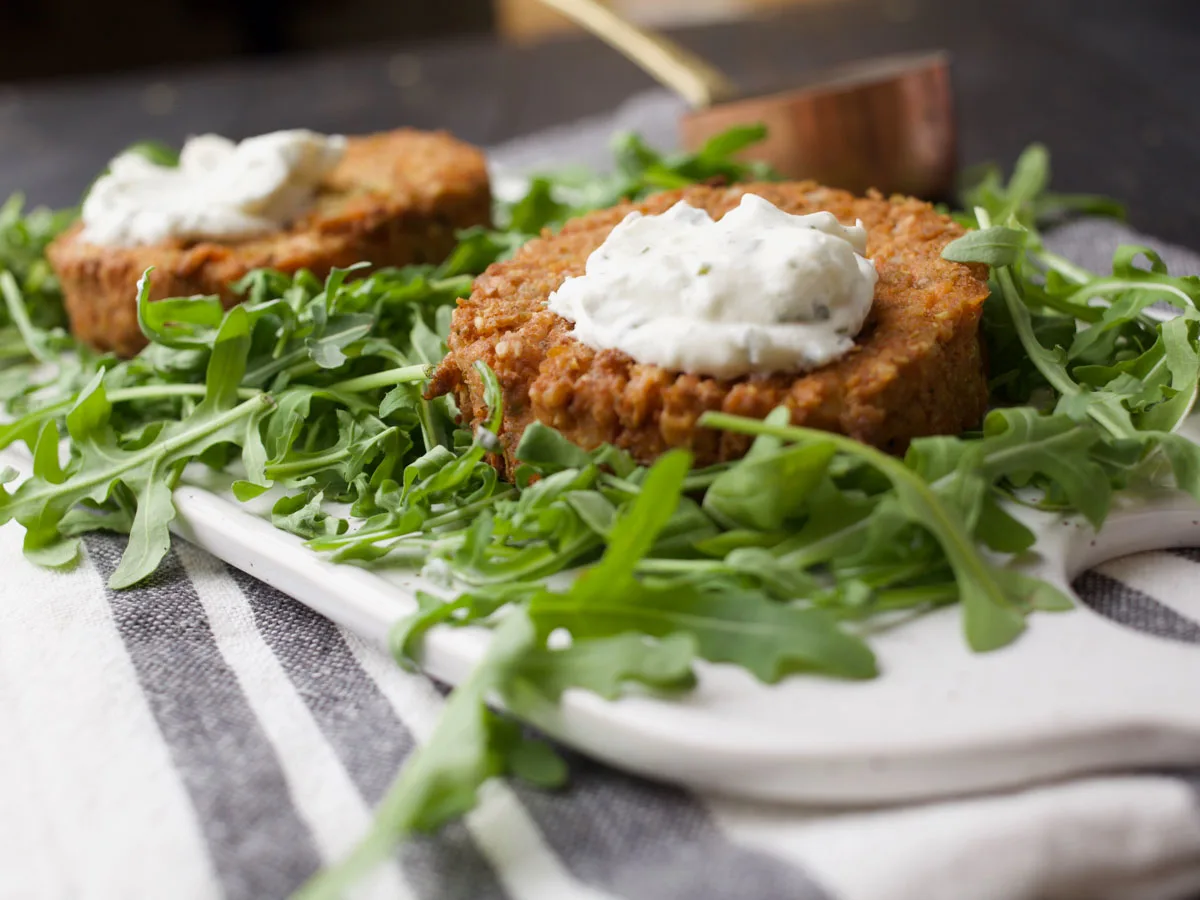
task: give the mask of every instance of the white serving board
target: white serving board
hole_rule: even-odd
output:
[[[864,805],[991,790],[1111,768],[1154,767],[1200,763],[1200,646],[1165,640],[1112,623],[1080,603],[1073,613],[1035,614],[1018,642],[993,654],[972,654],[964,644],[958,607],[949,607],[871,636],[882,675],[865,683],[796,675],[769,687],[730,665],[702,664],[696,691],[672,700],[639,694],[610,703],[584,691],[570,691],[555,714],[534,723],[569,746],[608,763],[646,776],[730,795],[809,804]],[[273,528],[265,514],[269,502],[238,503],[215,482],[176,490],[179,534],[366,638],[383,643],[391,624],[415,609],[414,591],[422,582],[409,569],[370,569],[333,563],[304,547],[301,539]],[[1038,555],[1024,567],[1068,591],[1073,576],[1108,558],[1149,549],[1200,545],[1200,506],[1184,495],[1173,493],[1121,502],[1099,536],[1081,522],[1028,513],[1026,521],[1039,532]],[[424,664],[430,675],[452,684],[462,681],[485,650],[486,630],[438,627],[427,638]],[[1182,614],[1200,620],[1200,580],[1194,605]]]

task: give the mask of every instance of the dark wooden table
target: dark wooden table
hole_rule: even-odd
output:
[[[1108,193],[1127,200],[1134,226],[1172,241],[1200,248],[1200,1],[1182,0],[842,0],[786,13],[778,19],[690,29],[678,35],[686,44],[707,55],[748,85],[788,84],[823,66],[885,52],[948,47],[954,58],[964,163],[995,159],[1007,165],[1027,142],[1040,139],[1052,149],[1057,188]],[[348,133],[406,125],[446,128],[483,145],[610,108],[651,82],[616,53],[588,39],[573,39],[522,49],[483,38],[407,47],[382,47],[335,55],[283,58],[186,70],[149,71],[119,78],[0,87],[0,195],[22,189],[32,202],[71,204],[111,155],[134,140],[153,137],[176,143],[201,130],[239,137],[289,126]]]

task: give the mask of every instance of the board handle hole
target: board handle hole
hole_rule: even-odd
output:
[[[1129,629],[1161,639],[1200,646],[1200,547],[1188,547],[1116,556],[1103,572],[1097,567],[1091,567],[1074,578],[1072,587],[1081,604],[1109,621]],[[1189,583],[1190,578],[1164,580],[1164,589],[1151,591],[1131,584],[1121,578],[1123,569],[1132,574],[1136,567],[1151,566],[1178,568],[1181,564],[1195,567],[1194,586],[1180,590],[1180,582]]]

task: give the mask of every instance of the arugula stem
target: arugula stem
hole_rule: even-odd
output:
[[[1057,298],[1039,294],[1038,299],[1040,303],[1057,311],[1091,323],[1100,321],[1109,304],[1105,296],[1144,287],[1142,283],[1111,277],[1101,277],[1050,251],[1040,249],[1030,254],[1047,269],[1055,271],[1069,281],[1080,286],[1079,290],[1064,298]],[[1159,289],[1181,300],[1183,304],[1173,304],[1187,310],[1195,306],[1187,294],[1170,285],[1160,284]],[[1137,314],[1138,321],[1151,328],[1157,325],[1159,321],[1143,312]],[[1102,298],[1102,305],[1091,305],[1088,301]]]
[[[1063,300],[1077,307],[1076,297],[1084,300],[1114,294],[1119,294],[1129,290],[1147,289],[1148,284],[1144,282],[1113,277],[1097,279],[1080,288]],[[1196,309],[1193,302],[1186,292],[1168,284],[1152,284],[1153,289],[1169,296],[1167,302],[1184,310]]]
[[[314,456],[288,463],[280,463],[267,466],[265,471],[268,478],[274,480],[296,474],[314,472],[345,460],[359,452],[363,452],[379,443],[399,429],[389,428],[377,434],[363,444],[334,448]]]
[[[684,479],[683,490],[685,494],[705,489],[711,486],[716,479],[731,468],[731,464],[718,464],[698,472],[691,473]]]
[[[342,461],[349,457],[353,451],[349,449],[334,449],[299,461],[288,463],[281,463],[267,466],[265,472],[268,479],[277,480],[296,474],[301,474],[319,470]]]
[[[432,373],[433,366],[419,365],[411,365],[391,369],[338,382],[330,386],[328,390],[359,392],[407,383],[420,382],[428,379]]]
[[[422,531],[446,526],[474,517],[477,513],[491,506],[497,501],[513,496],[517,493],[516,488],[509,487],[472,503],[427,519],[419,529],[386,527],[369,531],[360,531],[334,537],[325,537],[314,539],[309,545],[322,551],[335,550],[367,542],[375,544],[392,539],[399,539],[418,534]]]
[[[1054,358],[1052,353],[1038,341],[1033,329],[1030,313],[1018,290],[1010,266],[997,266],[993,271],[1001,287],[1002,298],[1011,317],[1019,338],[1033,364],[1054,390],[1064,397],[1073,397],[1082,394],[1085,390],[1071,378],[1065,367]],[[1090,404],[1086,413],[1115,437],[1134,437],[1133,432],[1103,404]],[[975,211],[981,228],[991,227],[991,221],[986,211],[980,208]]]
[[[1064,367],[1053,360],[1048,350],[1039,342],[1034,334],[1028,309],[1020,297],[1011,273],[1007,266],[996,269],[996,275],[1001,284],[1003,296],[1021,341],[1025,347],[1030,360],[1051,386],[1063,397],[1073,397],[1084,393],[1084,389],[1071,378]],[[1135,432],[1128,427],[1107,407],[1101,404],[1090,404],[1086,413],[1115,437],[1135,437]]]
[[[1053,389],[1063,396],[1073,396],[1081,392],[1081,388],[1067,376],[1065,370],[1060,366],[1051,364],[1046,357],[1049,351],[1038,341],[1033,329],[1030,314],[1018,292],[1010,270],[1006,267],[997,267],[995,274],[1001,286],[1002,295],[1022,344],[1027,348],[1031,361]],[[1042,352],[1031,352],[1035,348]]]
[[[416,410],[422,438],[425,449],[429,450],[436,446],[444,446],[449,447],[450,441],[443,428],[439,426],[433,413],[432,403],[419,395]]]
[[[8,446],[30,427],[68,412],[75,401],[75,396],[39,408],[12,422],[0,427],[0,449]]]
[[[425,522],[424,528],[437,528],[471,518],[478,512],[491,506],[497,501],[516,495],[516,487],[508,487],[474,502],[431,518]]]
[[[1092,281],[1096,276],[1088,270],[1073,263],[1054,252],[1043,249],[1040,249],[1034,254],[1039,261],[1045,262],[1047,268],[1056,272],[1071,282],[1082,285]]]
[[[887,612],[894,612],[923,607],[937,607],[955,603],[959,598],[958,586],[951,582],[946,584],[914,586],[881,590],[876,592],[869,603],[860,608],[843,606],[834,608],[830,611],[841,620],[859,619]]]
[[[830,533],[808,545],[786,553],[780,557],[781,562],[785,561],[788,565],[800,568],[807,568],[828,558],[827,549],[840,547],[847,539],[867,532],[871,516],[866,516],[839,530]],[[954,472],[931,485],[935,490],[942,486],[943,482],[949,484],[956,476]]]
[[[309,359],[309,349],[303,346],[293,350],[287,354],[262,365],[258,368],[246,372],[242,379],[244,383],[258,384],[264,382],[269,378],[294,364]]]
[[[839,577],[848,578],[856,578],[872,588],[880,591],[890,586],[919,576],[929,571],[930,566],[927,561],[919,559],[917,561],[900,564],[890,570],[886,570],[872,574],[872,566],[838,569]]]
[[[879,591],[876,595],[872,608],[877,611],[901,609],[928,603],[940,605],[955,602],[958,598],[957,584],[952,583],[939,585],[896,588]]]
[[[450,694],[432,732],[404,762],[402,769],[377,806],[370,831],[341,862],[317,872],[294,896],[292,900],[337,900],[344,897],[357,879],[386,858],[396,844],[420,831],[428,832],[469,810],[476,802],[476,790],[490,778],[503,774],[508,765],[500,752],[486,700],[498,692],[504,696],[523,658],[534,645],[533,628],[527,616],[515,611],[501,619],[484,656]]]
[[[335,865],[321,869],[295,893],[294,900],[336,900],[345,896],[346,892],[368,871],[385,860],[395,844],[414,834],[430,789],[425,783],[428,764],[425,757],[432,752],[424,746],[418,746],[410,758],[406,760],[397,777],[375,811],[375,817],[370,830],[349,855]],[[473,695],[489,683],[492,673],[478,664],[467,678],[451,695],[448,704],[470,704],[475,702]],[[454,710],[448,708],[442,712],[433,738],[439,737]]]
[[[309,360],[286,368],[289,383],[295,382],[298,379],[322,371],[322,367]]]
[[[734,573],[734,569],[722,561],[715,560],[674,559],[644,558],[635,563],[635,571],[644,574],[658,574],[662,575],[681,574],[698,574],[702,573],[721,574]]]
[[[600,480],[603,485],[620,491],[635,496],[640,493],[641,489],[638,485],[608,473],[601,473]]]
[[[384,553],[371,559],[376,562],[386,558],[392,563],[421,564],[427,563],[436,545],[436,541],[417,537],[417,532],[408,532],[393,541],[386,549]],[[326,549],[314,540],[306,544],[312,549],[320,551]],[[347,556],[336,553],[332,556],[335,562],[344,562],[348,560]]]
[[[156,459],[164,458],[194,442],[256,412],[259,407],[269,406],[272,401],[269,395],[260,393],[214,418],[199,429],[188,431],[135,452],[115,464],[89,476],[77,476],[66,481],[63,485],[49,484],[40,491],[23,498],[23,502],[35,507],[40,502],[49,502],[66,488],[72,491],[88,490],[114,480],[120,475]]]
[[[395,553],[402,559],[423,562],[427,562],[435,549],[442,546],[436,539],[422,537],[420,531],[406,530],[405,532],[370,540],[372,546],[383,544],[390,536],[391,542],[384,554],[371,559],[380,559],[386,556],[391,558]],[[354,548],[354,541],[349,546],[333,543],[325,544],[326,538],[319,537],[310,540],[305,546],[320,552],[334,552],[334,561],[343,561],[346,557],[339,554],[341,550]],[[397,552],[404,549],[404,553]]]
[[[701,426],[754,436],[774,437],[797,442],[806,441],[821,441],[833,444],[838,451],[860,458],[891,478],[900,477],[906,480],[915,477],[913,472],[897,459],[855,439],[835,433],[800,426],[786,425],[774,425],[764,421],[723,413],[710,411],[703,414],[698,422]]]
[[[52,362],[52,358],[40,347],[35,328],[29,319],[20,288],[11,271],[5,270],[0,273],[0,288],[12,322],[16,325],[29,355],[44,363]]]
[[[110,404],[140,400],[186,396],[203,397],[208,389],[202,384],[164,384],[160,385],[147,385],[114,390],[106,395]],[[0,428],[0,449],[10,444],[13,439],[33,425],[66,415],[75,403],[78,395],[74,395],[35,409],[19,419]],[[266,395],[260,390],[249,388],[239,388],[237,394],[240,399],[247,400]]]
[[[586,552],[599,546],[604,542],[590,531],[577,537],[557,550],[538,556],[518,567],[505,567],[497,571],[489,571],[484,568],[473,568],[468,570],[454,569],[455,576],[465,583],[474,586],[481,586],[513,581],[531,580],[548,576],[561,571]]]
[[[835,547],[858,534],[866,534],[871,518],[867,516],[839,530],[828,534],[808,545],[789,552],[782,557],[790,564],[804,569],[825,559],[825,549],[831,546]],[[979,468],[987,477],[995,479],[997,473],[1006,471],[1012,458],[1021,458],[1027,451],[1028,445],[1016,445],[998,450],[994,450],[979,459]],[[959,477],[959,471],[955,470],[932,482],[929,487],[938,494],[952,488]],[[1072,429],[1059,435],[1055,439],[1069,444],[1077,432],[1085,429],[1087,425],[1077,425]],[[1004,498],[1030,508],[1043,509],[1048,508],[1005,493]]]
[[[1092,324],[1102,320],[1106,306],[1094,306],[1074,302],[1071,300],[1053,296],[1042,290],[1036,297],[1037,304],[1062,314]]]
[[[1068,377],[1063,367],[1050,363],[1048,350],[1038,341],[1033,329],[1031,316],[1016,287],[1010,268],[1006,266],[996,266],[993,271],[1000,284],[1002,297],[1022,344],[1026,349],[1031,361],[1046,380],[1062,396],[1073,396],[1081,392],[1080,387]],[[980,207],[975,212],[981,229],[991,228],[990,215]]]
[[[323,536],[312,539],[308,542],[308,546],[319,551],[334,551],[364,543],[377,544],[387,540],[402,538],[409,535],[415,535],[420,533],[420,528],[406,528],[402,529],[390,526],[369,531],[358,531],[336,536]]]
[[[207,389],[204,384],[164,384],[162,385],[148,385],[114,390],[106,395],[110,403],[128,402],[137,400],[184,396],[204,397]],[[239,388],[236,393],[240,399],[247,400],[265,394],[261,390],[250,388]],[[62,402],[68,407],[74,402],[74,397]]]
[[[387,550],[387,557],[394,562],[399,560],[417,562],[424,564],[429,560],[431,548],[436,544],[433,540],[417,539],[409,535],[393,543]]]

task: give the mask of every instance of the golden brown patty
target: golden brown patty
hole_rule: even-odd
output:
[[[83,242],[79,223],[52,242],[46,253],[61,281],[72,332],[88,344],[128,357],[147,343],[136,322],[136,283],[145,269],[153,265],[151,299],[217,293],[229,307],[238,301],[228,286],[254,268],[272,267],[289,273],[306,267],[322,278],[332,269],[366,260],[379,267],[440,262],[456,246],[455,231],[490,221],[491,198],[484,156],[480,151],[443,133],[402,130],[349,139],[344,157],[327,178],[312,210],[288,229],[265,236],[225,243],[213,241],[174,241],[142,247],[103,247]]]
[[[944,261],[940,251],[963,230],[924,202],[906,198],[859,197],[810,182],[687,188],[590,214],[568,223],[560,234],[531,241],[510,261],[493,265],[477,280],[470,298],[461,300],[453,318],[448,355],[435,375],[430,395],[453,392],[466,419],[478,424],[486,415],[481,382],[472,365],[481,359],[494,369],[504,390],[503,463],[512,472],[514,451],[524,429],[536,418],[587,449],[611,442],[646,464],[671,447],[690,448],[699,467],[741,456],[749,445],[745,437],[697,427],[697,418],[708,409],[761,418],[782,403],[791,408],[793,423],[838,432],[893,452],[902,451],[914,436],[963,431],[980,423],[988,398],[978,330],[982,304],[988,293],[984,269]],[[719,218],[734,207],[744,192],[755,192],[791,214],[830,210],[845,224],[861,218],[868,231],[868,252],[880,274],[871,315],[850,354],[812,373],[756,375],[730,380],[680,373],[637,362],[618,350],[594,350],[573,339],[571,323],[545,308],[548,297],[567,277],[583,274],[586,259],[631,209],[660,214],[682,198]]]

